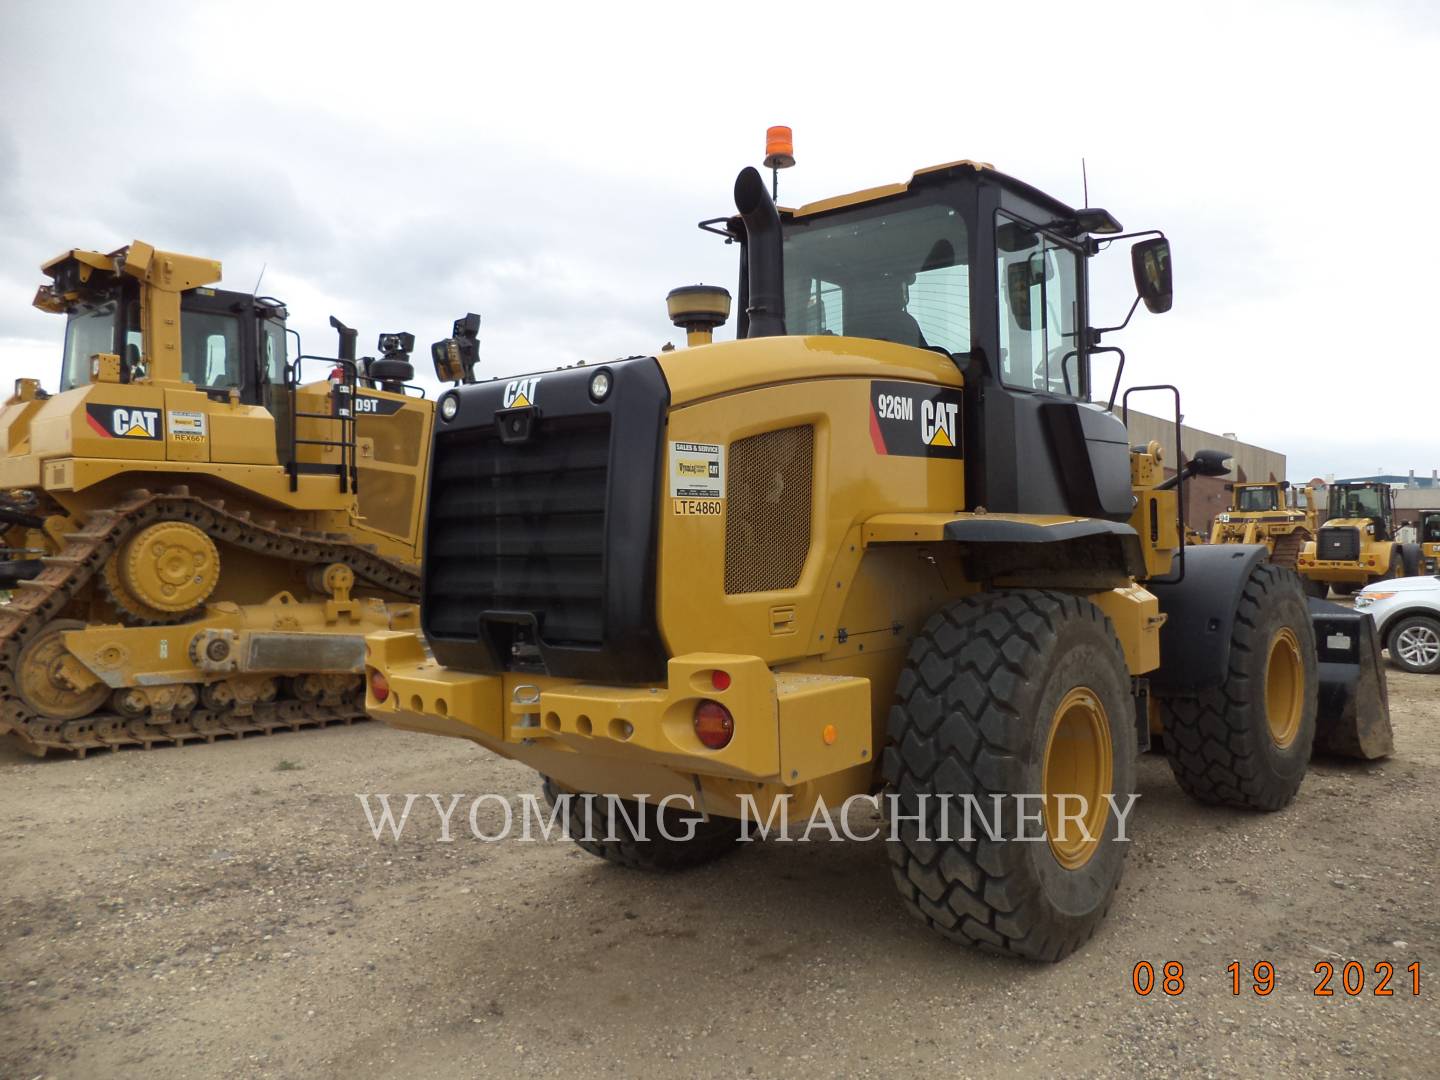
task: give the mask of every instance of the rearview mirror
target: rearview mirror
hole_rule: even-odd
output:
[[[1033,311],[1031,301],[1033,287],[1045,280],[1053,280],[1054,268],[1036,251],[1028,259],[1012,263],[1006,267],[1006,286],[1011,313],[1021,330],[1031,331],[1043,325],[1044,311]]]
[[[1138,242],[1131,249],[1133,275],[1137,292],[1150,312],[1158,314],[1170,310],[1173,300],[1173,287],[1169,244],[1166,238],[1158,237]]]

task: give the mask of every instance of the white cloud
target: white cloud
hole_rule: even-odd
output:
[[[265,264],[265,290],[285,297],[310,349],[330,348],[329,313],[361,328],[363,346],[381,329],[411,329],[424,346],[467,309],[482,311],[484,371],[497,374],[652,350],[680,334],[664,320],[664,292],[697,279],[733,283],[733,250],[693,229],[696,219],[726,212],[735,169],[758,158],[766,124],[794,126],[799,166],[782,176],[782,201],[793,203],[908,177],[915,167],[966,156],[987,160],[1072,203],[1081,201],[1080,157],[1088,159],[1091,197],[1133,228],[1163,226],[1175,244],[1177,306],[1163,319],[1140,314],[1123,335],[1131,382],[1179,382],[1190,422],[1290,453],[1293,474],[1435,467],[1429,386],[1436,350],[1419,232],[1440,153],[1432,137],[1440,22],[1428,4],[1030,4],[788,5],[727,6],[283,4],[68,4],[62,33],[50,8],[12,5],[0,12],[0,92],[11,105],[0,122],[0,374],[35,370],[38,340],[58,351],[60,321],[29,309],[42,260],[69,246],[115,247],[133,238],[223,259],[229,286],[248,289]],[[1128,259],[1114,251],[1096,260],[1097,317],[1129,307]]]

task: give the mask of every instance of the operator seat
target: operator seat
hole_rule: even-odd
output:
[[[845,314],[844,333],[848,336],[869,338],[922,348],[929,347],[918,323],[905,308],[906,298],[904,285],[899,278],[889,278],[877,283],[871,295],[865,298],[865,304]]]

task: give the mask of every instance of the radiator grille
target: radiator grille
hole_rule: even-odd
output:
[[[768,432],[733,442],[728,449],[725,569],[725,593],[737,594],[794,588],[798,584],[811,544],[813,449],[813,427],[799,426]]]
[[[1318,558],[1328,560],[1354,560],[1359,558],[1360,539],[1358,530],[1352,527],[1322,527],[1319,531],[1317,546]]]
[[[610,434],[610,415],[596,412],[592,416],[547,418],[544,438],[518,445],[504,445],[493,432],[473,429],[439,437],[435,445],[428,524],[425,602],[428,630],[441,637],[475,638],[482,611],[533,612],[547,643],[594,645],[604,640],[604,585],[605,521]]]

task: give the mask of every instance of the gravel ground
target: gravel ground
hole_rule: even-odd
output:
[[[1182,797],[1160,757],[1143,758],[1129,867],[1107,922],[1087,948],[1056,967],[998,961],[950,946],[901,913],[880,843],[758,844],[697,872],[661,878],[608,867],[565,842],[485,844],[469,838],[463,802],[447,845],[429,803],[419,804],[401,841],[373,839],[355,792],[533,793],[535,775],[458,741],[397,733],[373,724],[188,748],[36,762],[0,745],[0,1077],[40,1077],[631,1075],[733,1076],[947,1074],[1433,1076],[1440,1049],[1437,840],[1440,836],[1440,679],[1390,672],[1398,754],[1381,765],[1316,764],[1292,808],[1270,816],[1199,808]],[[1131,973],[1138,961],[1184,964],[1183,993],[1136,995]],[[1278,974],[1273,994],[1231,996],[1227,964],[1270,960]],[[1366,966],[1365,993],[1351,999],[1338,985],[1347,960]],[[1335,963],[1334,997],[1312,995],[1319,960]],[[1373,996],[1378,961],[1395,963],[1392,997]],[[1422,996],[1411,997],[1407,964],[1421,961]],[[479,824],[493,828],[495,808],[482,808]]]

